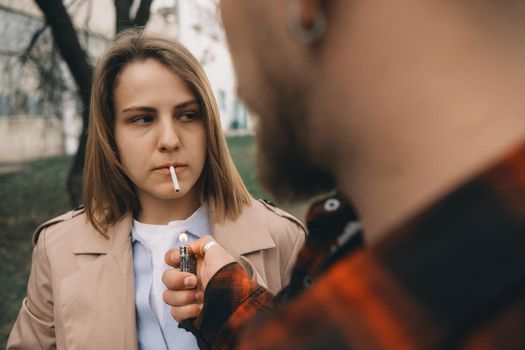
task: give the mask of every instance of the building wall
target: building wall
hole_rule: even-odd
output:
[[[81,128],[80,106],[75,97],[75,86],[64,63],[57,67],[64,73],[64,81],[67,86],[62,94],[62,100],[57,105],[55,118],[49,118],[41,115],[50,115],[35,100],[34,92],[38,91],[37,69],[31,71],[27,65],[21,66],[18,56],[28,45],[32,34],[44,24],[43,16],[33,0],[0,0],[0,29],[4,34],[0,36],[0,161],[24,160],[60,154],[75,154],[78,143],[78,138]],[[247,111],[236,95],[236,82],[222,27],[219,22],[216,0],[153,0],[152,11],[146,30],[163,34],[178,40],[190,50],[202,64],[208,76],[221,113],[221,123],[225,131],[243,132],[252,130]],[[94,64],[107,45],[115,30],[115,10],[113,0],[93,0],[89,1],[66,1],[71,5],[68,9],[75,25],[79,30],[79,38]],[[21,86],[17,95],[22,95],[21,101],[28,107],[21,110],[17,107],[16,97],[11,89],[14,81]],[[135,10],[139,2],[135,0]]]
[[[246,109],[236,94],[236,85],[235,76],[223,29],[220,23],[216,1],[210,0],[164,0],[153,2],[158,4],[147,26],[147,30],[167,35],[181,42],[201,63],[209,79],[221,112],[221,122],[223,129],[227,132],[232,129],[251,130],[251,126]]]
[[[60,59],[56,69],[62,75],[64,87],[56,90],[60,98],[52,103],[52,112],[40,102],[37,95],[41,94],[39,71],[32,62],[22,63],[20,56],[28,46],[33,33],[44,26],[43,16],[33,0],[0,0],[0,29],[4,33],[0,37],[0,161],[21,161],[50,156],[75,153],[78,145],[78,136],[81,130],[81,107],[76,96],[76,87],[65,64]],[[114,26],[113,4],[111,0],[94,0],[89,7],[89,1],[76,2],[69,8],[75,25],[79,30],[79,39],[93,61],[104,51]],[[48,29],[40,37],[39,49],[48,45],[50,34]],[[52,85],[47,83],[44,77],[45,87],[50,90],[56,88]],[[47,40],[48,44],[41,44]]]
[[[0,146],[0,160],[6,162],[16,162],[22,160],[34,159],[62,154],[64,153],[63,145],[62,124],[61,120],[54,118],[38,116],[17,116],[8,118],[0,118],[0,140],[2,140]]]

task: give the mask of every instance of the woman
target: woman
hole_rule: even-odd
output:
[[[134,29],[117,36],[97,65],[93,82],[88,140],[84,176],[84,208],[67,213],[40,226],[35,233],[32,268],[26,297],[8,341],[8,348],[68,348],[129,349],[141,348],[162,349],[189,349],[197,347],[193,336],[178,327],[162,300],[162,274],[165,269],[164,252],[211,233],[218,242],[232,253],[254,279],[276,292],[288,281],[295,257],[304,240],[304,229],[300,222],[285,212],[250,197],[230,158],[220,126],[218,110],[205,74],[194,57],[179,44]],[[178,181],[179,192],[175,188],[174,181]],[[172,179],[170,167],[175,173]]]

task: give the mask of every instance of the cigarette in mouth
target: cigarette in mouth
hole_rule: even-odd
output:
[[[180,190],[180,188],[177,177],[176,178],[175,168],[172,166],[169,167],[169,168],[171,176],[172,182],[176,192],[179,192]]]

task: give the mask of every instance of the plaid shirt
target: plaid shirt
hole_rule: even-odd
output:
[[[250,279],[238,264],[230,264],[219,271],[210,281],[205,293],[206,302],[202,313],[190,326],[202,348],[225,349],[444,349],[525,349],[525,146],[507,154],[501,162],[465,184],[424,211],[413,220],[390,233],[383,241],[367,249],[355,249],[357,236],[341,243],[342,234],[326,233],[330,220],[321,225],[325,236],[316,234],[316,223],[323,222],[323,215],[309,219],[310,235],[298,260],[298,267],[290,287],[283,292],[280,301]],[[336,218],[330,228],[348,231],[348,226]],[[320,259],[311,251],[314,246],[320,247]]]

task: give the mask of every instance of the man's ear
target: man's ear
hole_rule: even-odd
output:
[[[321,0],[291,0],[296,2],[296,4],[291,6],[296,6],[296,10],[301,24],[305,29],[311,29],[315,24],[316,18],[320,12],[323,12]]]
[[[290,10],[288,23],[291,36],[300,43],[310,45],[319,41],[324,35],[326,27],[326,19],[324,10],[322,0],[292,0],[289,2]]]

